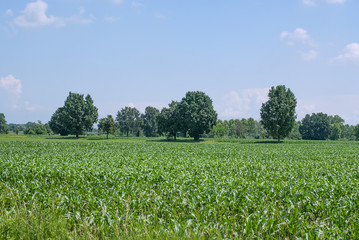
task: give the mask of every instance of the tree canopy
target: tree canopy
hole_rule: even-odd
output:
[[[7,134],[9,130],[8,125],[7,127],[7,122],[5,118],[5,115],[2,113],[0,113],[0,133],[3,134]]]
[[[216,123],[217,119],[217,114],[213,107],[212,102],[208,95],[203,92],[197,91],[188,91],[185,96],[180,103],[179,106],[180,119],[182,123],[182,127],[181,127],[183,131],[188,131],[188,134],[196,140],[199,140],[199,136],[204,133],[209,132]]]
[[[308,140],[324,140],[328,138],[331,130],[330,119],[327,114],[321,113],[312,113],[311,115],[307,114],[302,120],[302,124],[299,128],[299,130],[301,134],[303,139]]]
[[[145,112],[142,116],[143,122],[143,132],[146,137],[155,137],[157,134],[158,128],[156,118],[156,116],[161,113],[160,112],[157,108],[149,106],[147,108],[146,106]]]
[[[104,132],[106,133],[107,140],[109,134],[113,134],[115,132],[117,125],[115,121],[112,116],[113,115],[109,115],[105,118],[101,118],[99,121],[98,128]]]
[[[269,98],[267,102],[263,103],[260,112],[261,118],[261,122],[264,127],[273,138],[277,138],[279,143],[281,138],[288,136],[294,126],[296,117],[295,110],[297,103],[295,96],[289,88],[287,90],[284,85],[280,85],[276,87],[277,88],[272,87],[269,92],[268,96]]]
[[[93,101],[90,95],[87,95],[84,99],[84,95],[70,92],[65,102],[63,107],[58,108],[52,117],[49,123],[51,128],[54,133],[59,133],[62,135],[72,134],[76,135],[76,138],[85,131],[91,131],[94,123],[98,121],[98,109],[93,105]]]
[[[116,122],[117,121],[121,130],[121,131],[125,132],[127,137],[128,137],[130,132],[134,135],[138,135],[142,123],[142,119],[140,117],[140,112],[134,107],[126,107],[117,112]]]
[[[181,130],[182,123],[181,125],[181,120],[179,110],[179,102],[173,101],[168,105],[168,108],[164,108],[160,111],[162,112],[156,116],[156,120],[158,125],[158,133],[162,135],[164,133],[166,133],[168,137],[173,136],[175,141],[177,137],[177,133]]]

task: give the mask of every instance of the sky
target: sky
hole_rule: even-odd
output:
[[[270,86],[284,85],[294,93],[297,99],[297,120],[301,120],[306,114],[321,112],[340,116],[349,124],[359,124],[359,0],[228,0],[224,1],[202,0],[135,0],[18,0],[0,2],[0,112],[4,113],[8,123],[23,123],[40,120],[47,123],[57,108],[62,107],[70,91],[83,94],[90,94],[99,110],[99,118],[111,114],[116,117],[117,111],[126,106],[135,107],[144,113],[145,106],[164,107],[173,100],[180,101],[187,91],[203,91],[211,98],[219,119],[248,118],[260,119],[260,106],[266,101]]]

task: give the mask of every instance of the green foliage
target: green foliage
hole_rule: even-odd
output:
[[[117,123],[114,120],[112,116],[113,115],[109,115],[105,118],[100,118],[98,126],[99,130],[101,130],[106,133],[107,140],[109,134],[114,134],[115,131],[117,127]]]
[[[8,126],[7,125],[6,118],[5,120],[5,115],[2,113],[0,113],[0,134],[8,134],[9,130]]]
[[[51,118],[49,124],[53,132],[57,134],[58,133],[62,135],[74,134],[77,137],[85,131],[91,131],[94,123],[98,121],[98,112],[97,108],[93,105],[93,101],[90,95],[87,95],[84,100],[84,95],[70,92],[65,102],[63,107],[58,108]]]
[[[156,108],[149,106],[147,108],[146,106],[145,112],[142,116],[143,122],[143,132],[146,137],[155,137],[157,136],[158,128],[156,118],[159,113],[160,115],[160,111]]]
[[[307,114],[302,120],[302,124],[299,128],[299,130],[303,138],[303,139],[310,140],[326,140],[329,136],[331,128],[330,123],[330,121],[328,115],[323,113],[314,113],[311,115]]]
[[[331,124],[330,128],[330,132],[329,139],[332,140],[336,140],[340,139],[340,138],[342,135],[343,127],[344,127],[343,123],[334,123],[332,124]]]
[[[92,239],[160,239],[164,238],[213,239],[353,239],[359,238],[358,181],[358,142],[322,142],[292,141],[282,144],[259,144],[252,141],[234,139],[235,143],[187,143],[152,142],[129,140],[92,141],[80,140],[43,140],[27,137],[28,141],[18,136],[2,136],[0,143],[0,238],[5,239],[79,239],[83,238]]]
[[[299,121],[300,122],[295,122],[293,128],[290,133],[289,132],[288,138],[294,140],[301,140],[302,138],[302,136],[299,130],[300,125],[301,127],[301,122]]]
[[[216,138],[220,138],[224,136],[225,136],[226,132],[226,129],[223,124],[222,121],[218,120],[216,125],[214,126],[213,127],[211,131],[211,136]]]
[[[354,135],[356,140],[359,141],[359,124],[357,124],[354,129]]]
[[[140,129],[142,125],[142,120],[140,116],[140,112],[134,107],[126,107],[121,109],[121,111],[118,111],[116,119],[119,125],[119,128],[126,134],[127,138],[131,132],[132,135],[139,135]]]
[[[28,126],[23,130],[24,134],[29,135],[44,135],[49,134],[51,133],[51,129],[50,129],[48,124],[42,124],[41,120],[36,123],[34,122],[29,122],[24,126]]]
[[[297,103],[296,99],[293,93],[283,85],[280,85],[275,88],[273,86],[270,90],[268,95],[269,99],[266,103],[262,104],[260,113],[261,117],[261,122],[264,127],[273,138],[277,138],[280,143],[280,139],[286,137],[290,133],[294,126],[296,117],[295,110]]]
[[[215,124],[217,120],[217,114],[213,107],[211,99],[203,92],[198,91],[194,92],[186,92],[186,96],[182,100],[179,105],[179,112],[183,130],[188,131],[189,135],[194,138],[195,141],[199,140],[199,136],[204,133],[208,133]]]
[[[158,132],[160,135],[167,134],[168,137],[174,137],[175,141],[177,137],[177,133],[181,130],[182,126],[181,116],[179,110],[179,103],[174,101],[173,101],[168,105],[169,106],[168,108],[164,108],[162,109],[160,114],[156,116],[157,126],[158,124]]]

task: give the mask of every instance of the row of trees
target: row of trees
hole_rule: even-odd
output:
[[[177,134],[181,132],[184,136],[188,135],[194,138],[194,140],[199,140],[200,135],[204,133],[209,133],[212,128],[215,124],[217,120],[217,114],[213,108],[212,101],[205,93],[197,91],[198,92],[187,92],[180,102],[173,101],[166,107],[159,111],[158,109],[149,106],[145,109],[145,113],[141,114],[136,108],[126,107],[117,112],[116,123],[112,116],[108,114],[107,118],[100,119],[99,129],[106,133],[107,135],[113,133],[117,128],[128,137],[130,134],[138,136],[142,133],[147,137],[152,137],[160,135],[167,135],[168,137],[172,137],[176,140]]]
[[[117,112],[116,119],[109,115],[105,118],[100,119],[98,125],[99,131],[107,135],[116,133],[127,136],[131,135],[136,136],[144,135],[150,137],[161,135],[176,138],[180,132],[183,136],[190,136],[197,140],[200,136],[217,137],[230,137],[243,138],[247,137],[264,138],[272,137],[280,140],[284,138],[318,140],[331,139],[335,140],[340,138],[353,139],[355,135],[359,140],[359,124],[357,127],[345,125],[343,119],[337,115],[332,116],[322,113],[307,114],[301,121],[297,122],[295,110],[297,101],[293,93],[283,85],[270,88],[267,102],[263,103],[260,110],[261,120],[256,122],[253,118],[245,119],[233,119],[226,121],[217,120],[217,114],[213,107],[212,101],[204,92],[189,92],[179,101],[173,101],[160,111],[154,107],[148,106],[143,115],[135,107],[126,107]],[[98,122],[98,110],[94,105],[90,95],[86,96],[70,92],[63,106],[57,109],[48,124],[36,123],[29,123],[24,125],[6,124],[5,115],[0,113],[0,133],[8,133],[9,129],[17,133],[22,130],[26,134],[47,134],[52,133],[63,135],[73,134],[77,137],[87,131],[92,131],[94,123]]]

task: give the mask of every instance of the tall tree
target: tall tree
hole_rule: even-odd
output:
[[[145,110],[145,114],[142,115],[143,123],[143,132],[146,137],[155,137],[157,133],[158,129],[156,118],[156,117],[160,112],[158,109],[150,106],[147,106]]]
[[[173,136],[175,141],[176,141],[177,134],[181,129],[181,119],[179,111],[179,103],[175,101],[173,101],[167,106],[169,106],[168,108],[164,108],[160,111],[162,112],[156,116],[156,119],[158,127],[158,133],[162,135],[163,133],[167,133],[168,137]]]
[[[8,134],[9,129],[7,125],[7,120],[6,122],[5,115],[2,113],[0,113],[0,133],[3,134]]]
[[[268,96],[269,98],[267,102],[262,104],[260,113],[261,117],[261,122],[264,127],[273,138],[277,138],[279,143],[281,138],[288,136],[294,126],[296,117],[295,110],[297,103],[295,96],[289,88],[287,89],[284,85],[280,85],[276,87],[277,88],[272,87],[269,92]]]
[[[331,128],[330,124],[330,120],[327,114],[321,113],[312,113],[311,115],[307,114],[302,120],[302,123],[299,129],[303,139],[308,140],[324,140],[328,138],[330,133]]]
[[[70,134],[70,130],[67,127],[67,115],[65,110],[64,107],[61,107],[56,110],[56,111],[52,116],[49,122],[49,125],[51,129],[55,134],[59,134],[62,136],[68,136],[66,135]]]
[[[109,115],[105,118],[101,118],[98,125],[99,129],[106,133],[107,139],[109,134],[113,134],[115,132],[117,125],[112,116],[113,115]]]
[[[185,96],[182,100],[179,105],[179,111],[181,115],[183,126],[182,131],[187,130],[190,136],[194,138],[195,141],[198,141],[200,134],[207,133],[211,130],[212,126],[216,124],[217,118],[217,114],[213,107],[211,99],[204,92],[196,91],[188,91]]]
[[[124,132],[125,132],[127,137],[128,137],[130,132],[135,135],[137,134],[141,126],[141,122],[140,115],[139,111],[134,107],[126,107],[121,109],[121,111],[118,111],[116,119],[119,125],[119,128]]]
[[[51,128],[54,133],[72,134],[76,135],[76,138],[85,131],[91,131],[94,123],[98,121],[98,109],[93,105],[93,101],[90,95],[87,95],[84,100],[84,95],[70,92],[65,102],[63,107],[56,110],[49,123]]]

